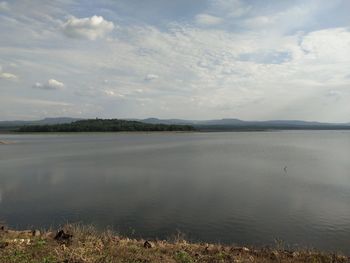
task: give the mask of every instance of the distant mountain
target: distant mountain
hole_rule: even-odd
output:
[[[145,123],[160,124],[184,124],[191,125],[195,127],[200,130],[235,130],[239,129],[246,130],[287,129],[350,129],[350,123],[327,123],[310,121],[290,120],[281,120],[259,121],[245,121],[238,119],[233,119],[225,118],[227,119],[207,120],[193,120],[171,119],[165,119],[150,118],[146,119],[137,120]]]
[[[350,125],[350,123],[326,123],[310,121],[290,120],[280,120],[258,121],[244,121],[239,119],[229,118],[220,119],[212,120],[194,120],[172,119],[166,119],[149,118],[145,119],[136,119],[145,123],[162,124],[160,123],[169,124],[184,123],[188,124],[205,125],[300,125],[304,126],[331,125]]]
[[[0,121],[0,128],[15,127],[27,125],[47,125],[60,124],[64,124],[71,123],[82,119],[77,118],[63,117],[58,117],[56,118],[46,118],[41,120],[25,121],[18,120],[14,121]]]
[[[123,119],[127,121],[137,121],[148,124],[181,125],[189,125],[195,127],[197,130],[206,131],[254,130],[271,130],[304,129],[325,130],[350,129],[350,123],[328,123],[311,121],[289,120],[280,120],[258,121],[244,121],[239,119],[231,118],[208,120],[195,120],[173,119],[168,119],[149,118],[145,119]],[[46,118],[41,120],[27,121],[0,121],[0,131],[11,131],[23,126],[42,125],[49,125],[68,124],[84,119],[64,117],[58,118]]]

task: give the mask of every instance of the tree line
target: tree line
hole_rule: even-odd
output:
[[[152,124],[144,123],[137,121],[133,121],[114,119],[90,119],[86,120],[82,120],[66,124],[42,125],[29,125],[23,126],[18,129],[19,132],[111,132],[134,131],[193,131],[196,129],[189,125],[176,125],[156,124]]]

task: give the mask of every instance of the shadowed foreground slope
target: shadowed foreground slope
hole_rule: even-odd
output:
[[[301,263],[308,262],[312,263],[341,262],[350,262],[350,258],[345,256],[334,254],[303,250],[297,251],[289,251],[282,248],[262,248],[258,249],[245,247],[227,246],[215,244],[192,244],[180,239],[176,239],[173,241],[150,241],[131,239],[123,237],[117,236],[111,232],[98,233],[93,227],[67,226],[62,230],[57,232],[23,231],[0,230],[0,262],[28,262],[51,263],[55,262],[78,263],[103,262],[174,262],[182,263],[207,262],[292,262]]]

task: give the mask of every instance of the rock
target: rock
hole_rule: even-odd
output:
[[[61,242],[70,242],[72,240],[73,236],[74,235],[69,234],[64,232],[64,230],[60,230],[56,235],[54,238],[56,241]]]
[[[62,244],[61,249],[62,247],[63,252],[64,251],[68,248],[64,245],[66,244]]]
[[[41,236],[41,232],[38,230],[34,230],[33,229],[32,234],[34,237],[37,237]]]
[[[147,241],[145,241],[143,246],[145,247],[143,248],[152,248],[154,246],[151,242]]]
[[[279,255],[278,251],[274,250],[273,252],[272,250],[272,257],[275,257],[273,258],[278,259],[280,255]]]
[[[247,252],[251,251],[246,247],[242,247],[242,251]]]
[[[211,244],[207,246],[206,245],[204,252],[206,254],[210,254],[212,255],[220,252],[220,248],[218,248],[218,247]]]
[[[43,237],[46,238],[55,239],[53,238],[57,235],[56,234],[50,231],[51,232],[45,232],[43,233]]]
[[[1,242],[0,245],[0,249],[3,249],[7,247],[8,245],[9,247],[9,243],[7,242]]]

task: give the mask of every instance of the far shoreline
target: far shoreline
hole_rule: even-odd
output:
[[[240,133],[244,132],[251,133],[258,132],[256,133],[265,132],[282,132],[305,131],[311,131],[309,132],[316,131],[350,131],[350,128],[340,129],[295,129],[291,128],[285,129],[275,129],[236,129],[214,130],[203,130],[181,131],[89,131],[69,132],[64,131],[60,132],[56,131],[50,132],[27,132],[8,130],[0,130],[0,135],[50,135],[57,134],[55,135],[64,134],[88,134],[145,134],[190,134],[213,133]],[[0,140],[0,144],[6,144],[6,142]]]

